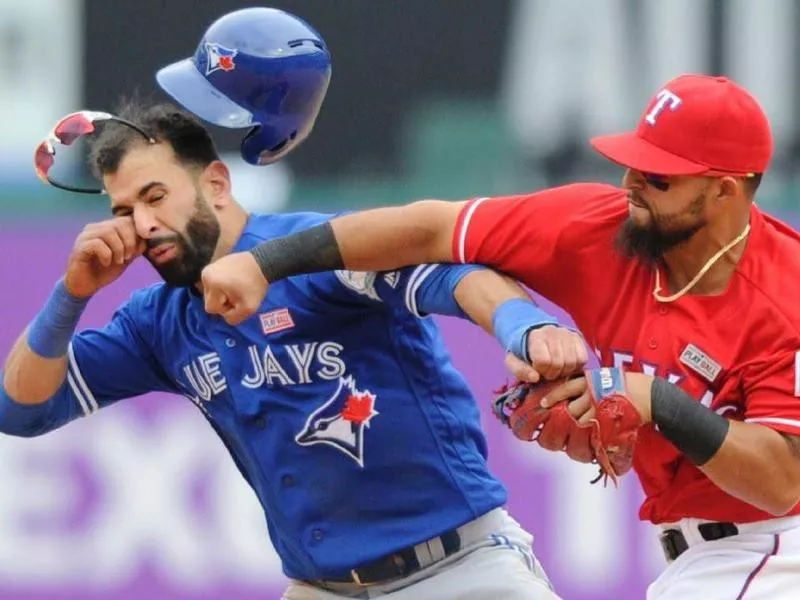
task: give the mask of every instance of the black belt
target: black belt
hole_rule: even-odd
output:
[[[414,546],[410,546],[392,554],[381,558],[362,566],[352,569],[348,574],[341,577],[326,578],[325,581],[340,583],[354,583],[360,585],[368,585],[408,576],[428,566],[433,563],[421,565]],[[444,557],[450,556],[461,549],[461,540],[458,530],[451,530],[430,541],[438,539],[444,550]]]
[[[688,544],[684,535],[679,529],[667,529],[662,532],[660,539],[663,550],[668,561],[673,561],[689,548]],[[725,538],[736,535],[740,532],[735,524],[726,522],[713,522],[698,525],[698,530],[700,534],[705,541],[711,541]]]

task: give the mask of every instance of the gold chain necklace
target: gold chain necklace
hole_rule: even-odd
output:
[[[658,267],[656,267],[655,286],[654,285],[653,296],[659,302],[666,303],[675,301],[687,293],[707,272],[721,257],[746,238],[750,231],[750,224],[748,224],[739,236],[723,247],[713,256],[709,259],[693,279],[689,283],[676,293],[669,296],[665,296],[661,295],[660,274]]]

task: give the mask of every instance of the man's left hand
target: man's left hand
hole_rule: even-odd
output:
[[[530,364],[510,353],[506,355],[505,363],[507,368],[518,380],[535,383],[542,379],[552,380],[582,372],[588,360],[588,354],[585,343],[581,335],[565,327],[551,325],[547,325],[532,330],[528,333],[527,348]]]
[[[588,423],[595,415],[595,410],[588,392],[585,377],[581,376],[570,380],[548,393],[542,400],[542,407],[549,408],[563,401],[569,401],[568,410],[577,421],[582,424]],[[643,425],[651,421],[651,388],[653,377],[641,373],[625,372],[625,381],[630,400],[641,416]],[[553,439],[549,436],[545,436],[545,441],[542,445],[552,450],[561,450],[564,444],[558,439]],[[552,440],[548,445],[547,440]]]

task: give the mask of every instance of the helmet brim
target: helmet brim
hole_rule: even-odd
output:
[[[161,88],[176,101],[189,111],[206,121],[217,126],[234,129],[248,128],[254,125],[252,113],[229,99],[209,83],[197,69],[193,59],[185,59],[162,68],[156,74],[156,79]]]

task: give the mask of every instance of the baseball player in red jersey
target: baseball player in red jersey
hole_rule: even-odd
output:
[[[747,91],[725,78],[686,74],[667,83],[651,100],[634,132],[592,139],[594,149],[625,168],[621,189],[597,183],[575,184],[518,196],[477,199],[461,203],[423,201],[400,207],[377,209],[332,220],[331,225],[270,242],[248,254],[232,255],[208,267],[203,276],[207,309],[233,322],[243,318],[274,281],[292,274],[330,268],[381,270],[410,264],[445,261],[483,263],[508,273],[570,312],[604,367],[624,370],[628,396],[642,417],[633,462],[646,496],[639,517],[658,525],[669,566],[649,588],[648,599],[795,598],[800,586],[800,303],[795,282],[800,281],[800,235],[756,207],[754,195],[772,154],[772,137],[765,113]],[[570,398],[569,411],[583,422],[591,419],[594,409],[581,376],[547,394],[548,406]],[[567,432],[543,431],[539,442],[553,450],[565,449]]]

